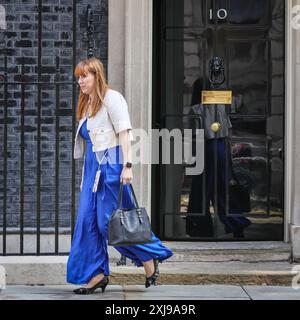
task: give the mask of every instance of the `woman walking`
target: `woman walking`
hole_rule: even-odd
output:
[[[104,291],[109,281],[108,232],[109,218],[116,206],[121,182],[124,186],[122,207],[131,209],[134,205],[129,186],[133,178],[131,164],[131,153],[132,129],[127,104],[121,93],[110,88],[106,81],[103,64],[96,58],[81,60],[77,65],[74,74],[79,78],[80,92],[76,116],[79,121],[74,144],[74,159],[84,156],[84,162],[82,170],[81,188],[77,218],[67,265],[67,282],[75,284],[85,284],[85,286],[73,290],[77,294],[90,294],[99,287]],[[131,259],[137,267],[143,266],[146,274],[145,284],[146,288],[156,283],[159,273],[158,263],[172,256],[173,252],[162,244],[152,231],[152,242],[144,244],[115,247],[121,254]],[[95,179],[99,168],[100,172],[98,183]]]

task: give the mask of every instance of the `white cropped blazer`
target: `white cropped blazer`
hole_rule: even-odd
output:
[[[112,89],[108,89],[104,97],[105,107],[103,104],[94,117],[88,117],[84,116],[79,122],[75,136],[74,149],[74,159],[80,158],[84,155],[85,149],[85,141],[79,133],[81,126],[87,117],[87,130],[91,139],[93,152],[100,151],[119,145],[119,132],[128,129],[129,131],[129,138],[131,142],[133,140],[132,127],[128,110],[128,105],[122,94],[117,91]]]
[[[128,105],[122,94],[117,91],[112,89],[108,89],[104,98],[105,107],[103,104],[94,117],[88,117],[84,116],[79,122],[76,132],[73,152],[75,159],[81,158],[85,152],[85,141],[79,133],[79,130],[87,117],[87,130],[91,139],[93,152],[100,151],[119,145],[119,132],[128,129],[129,131],[129,140],[133,141],[132,127],[128,110]],[[82,190],[83,179],[84,175],[84,164],[83,162],[80,190]]]

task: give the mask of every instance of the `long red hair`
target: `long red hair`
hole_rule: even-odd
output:
[[[86,59],[81,61],[76,65],[74,73],[75,76],[78,77],[81,75],[86,75],[89,71],[95,75],[96,95],[91,107],[92,112],[90,116],[94,116],[100,109],[103,102],[106,91],[110,87],[107,82],[105,74],[104,67],[102,63],[99,59],[94,57]],[[76,115],[77,122],[78,121],[85,116],[86,108],[87,102],[88,104],[89,95],[84,93],[80,90]]]

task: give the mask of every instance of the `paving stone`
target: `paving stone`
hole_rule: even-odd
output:
[[[97,289],[92,295],[78,295],[73,293],[73,290],[79,286],[66,285],[40,286],[10,286],[10,285],[0,292],[0,300],[5,300],[9,299],[16,300],[121,300],[124,298],[123,287],[118,285],[108,285],[104,293],[101,292],[101,289]]]
[[[104,293],[97,289],[94,294],[88,295],[76,295],[71,291],[77,286],[67,285],[35,286],[24,286],[8,285],[5,290],[0,291],[0,300],[251,300],[300,300],[300,290],[296,290],[289,286],[249,286],[227,285],[163,285],[153,286],[146,288],[142,285],[126,285],[122,286],[116,285],[108,285]]]
[[[284,286],[285,287],[277,286],[245,286],[243,287],[249,296],[254,300],[300,300],[300,289],[293,289],[292,286],[288,287]]]
[[[146,289],[144,286],[134,285],[125,285],[124,287],[125,299],[133,299],[137,297],[141,298],[152,299],[163,299],[167,298],[174,299],[180,299],[184,298],[189,299],[193,299],[214,298],[212,299],[227,298],[234,299],[238,298],[247,299],[249,298],[242,288],[240,286],[228,285],[182,285],[180,286],[176,285],[172,285],[152,286]]]

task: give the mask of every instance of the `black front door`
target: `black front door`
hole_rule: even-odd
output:
[[[204,170],[200,175],[186,175],[186,163],[153,166],[152,195],[152,220],[157,233],[165,240],[283,240],[284,178],[284,60],[284,45],[285,5],[283,0],[156,0],[154,4],[153,97],[153,128],[166,129],[203,129],[205,138],[204,144]],[[220,58],[224,68],[224,83],[217,86],[217,90],[231,90],[233,97],[231,105],[210,105],[201,103],[201,91],[214,89],[211,84],[210,61],[215,57]]]

